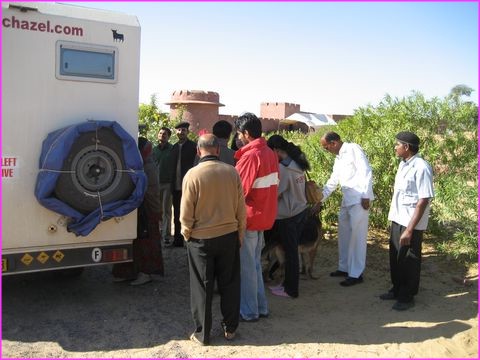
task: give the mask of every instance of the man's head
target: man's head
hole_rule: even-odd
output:
[[[219,154],[219,144],[218,140],[216,136],[212,134],[203,134],[205,135],[201,135],[198,139],[197,146],[197,153],[200,158],[210,155],[218,156]]]
[[[235,129],[237,132],[239,138],[243,144],[247,144],[252,141],[256,139],[261,137],[262,133],[262,125],[260,121],[255,114],[251,113],[245,113],[238,118],[235,122]]]
[[[147,130],[147,125],[145,124],[138,124],[138,136],[144,136],[146,133],[148,129]]]
[[[159,131],[157,138],[158,138],[159,144],[164,145],[168,142],[171,135],[171,131],[170,129],[166,127],[162,127]]]
[[[220,120],[213,125],[212,131],[213,133],[217,138],[229,140],[232,130],[232,125],[228,122],[224,120]]]
[[[186,142],[189,131],[189,127],[191,125],[187,122],[182,122],[175,126],[176,132],[176,134],[179,140],[179,144],[180,143]]]
[[[328,132],[323,135],[320,141],[322,147],[327,151],[333,154],[338,155],[341,147],[344,144],[341,140],[340,135],[335,132],[331,131],[333,132]]]
[[[394,137],[396,138],[395,151],[397,156],[403,159],[408,159],[414,155],[418,153],[420,142],[419,136],[412,132],[404,131],[399,133]]]
[[[152,151],[152,146],[151,142],[145,137],[141,136],[138,139],[138,148],[140,151],[143,160],[145,163],[145,161],[150,155]]]

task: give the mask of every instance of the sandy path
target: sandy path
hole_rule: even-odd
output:
[[[413,309],[401,313],[391,310],[392,302],[379,300],[378,295],[389,287],[388,256],[386,234],[377,234],[369,242],[367,266],[364,284],[346,288],[338,285],[339,279],[329,277],[328,273],[336,268],[337,251],[335,239],[324,240],[320,247],[315,270],[319,280],[300,280],[300,298],[294,300],[275,297],[268,293],[271,316],[256,323],[240,324],[237,337],[233,343],[228,343],[221,337],[218,297],[214,299],[214,329],[211,346],[201,347],[186,340],[193,327],[189,309],[188,272],[184,248],[164,249],[167,272],[166,276],[150,284],[138,287],[112,283],[108,267],[88,268],[81,277],[74,280],[58,279],[49,274],[3,278],[3,318],[2,357],[17,358],[47,357],[184,358],[190,357],[229,358],[289,358],[293,357],[306,358],[358,358],[395,357],[478,358],[478,291],[476,282],[471,286],[465,286],[452,280],[452,276],[478,276],[478,267],[466,270],[427,249],[425,253],[420,293]]]

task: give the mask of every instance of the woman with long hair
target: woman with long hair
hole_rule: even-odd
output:
[[[281,135],[272,135],[267,142],[268,146],[277,153],[279,161],[279,172],[280,182],[278,188],[278,207],[276,220],[274,226],[285,252],[285,277],[283,283],[276,286],[269,287],[274,295],[295,298],[299,296],[299,269],[298,248],[299,238],[302,231],[308,210],[307,200],[305,193],[305,171],[309,170],[310,166],[305,155],[298,146],[286,140]]]

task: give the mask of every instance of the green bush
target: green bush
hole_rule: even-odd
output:
[[[310,135],[298,133],[283,133],[284,136],[303,148],[312,166],[312,177],[322,185],[327,181],[333,166],[334,156],[324,151],[319,142],[321,137],[325,132],[333,130],[340,134],[343,141],[357,143],[363,148],[369,159],[373,171],[375,200],[371,209],[370,220],[371,227],[388,228],[387,216],[393,191],[394,180],[399,161],[394,152],[395,134],[401,131],[413,131],[421,138],[420,155],[429,162],[434,170],[434,180],[435,198],[432,203],[429,230],[440,238],[436,244],[440,250],[457,257],[475,260],[478,253],[477,232],[478,174],[477,170],[478,108],[474,103],[461,100],[458,95],[450,95],[444,98],[425,99],[423,95],[415,91],[411,95],[400,99],[387,96],[376,106],[370,105],[355,110],[354,115],[342,121],[336,126],[328,126]],[[341,194],[339,190],[326,203],[322,214],[325,225],[335,224],[340,203]]]
[[[176,142],[176,138],[174,134],[174,126],[182,121],[184,108],[180,107],[178,114],[176,118],[170,118],[168,113],[161,112],[157,104],[157,100],[155,95],[151,95],[150,104],[141,103],[139,107],[138,116],[139,125],[144,125],[144,129],[140,130],[140,135],[145,137],[155,145],[158,143],[158,132],[163,127],[169,127],[172,131],[171,142]],[[189,135],[190,138],[195,138],[195,134],[191,133]]]

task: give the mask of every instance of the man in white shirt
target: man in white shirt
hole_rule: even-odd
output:
[[[329,275],[335,277],[347,277],[344,281],[339,283],[343,286],[351,286],[363,282],[362,274],[365,268],[367,243],[369,209],[371,202],[374,198],[372,187],[373,178],[372,171],[367,158],[361,147],[356,144],[342,142],[340,136],[334,132],[327,132],[321,139],[321,144],[324,149],[336,156],[332,173],[323,190],[323,203],[340,184],[343,196],[338,219],[339,224],[338,231],[338,238],[339,258],[338,269]]]
[[[397,171],[394,187],[394,191],[388,218],[392,222],[389,246],[391,279],[393,286],[387,293],[380,295],[381,300],[397,300],[392,309],[400,311],[406,310],[414,306],[414,296],[418,293],[421,265],[421,252],[423,236],[423,231],[427,229],[431,199],[434,197],[433,184],[433,173],[429,164],[418,156],[420,141],[417,135],[411,132],[401,132],[396,135],[395,153],[402,160]]]

